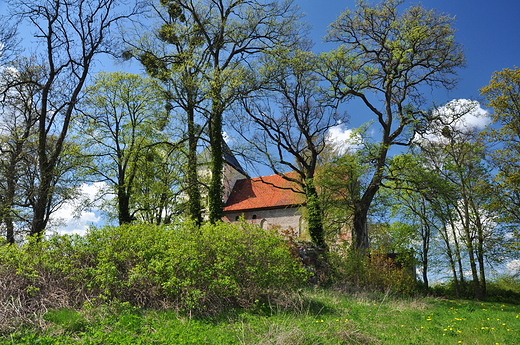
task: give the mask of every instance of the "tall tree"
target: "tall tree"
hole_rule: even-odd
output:
[[[145,156],[140,161],[138,174],[136,174],[131,205],[134,216],[140,222],[152,224],[170,224],[174,216],[185,216],[186,212],[182,204],[185,200],[182,185],[185,179],[184,177],[186,164],[180,145],[172,145],[169,141],[147,147],[143,152]]]
[[[11,63],[10,67],[2,69],[0,73],[0,89],[5,97],[0,98],[0,138],[0,195],[0,223],[4,223],[6,230],[6,238],[9,243],[13,243],[16,235],[22,235],[26,233],[36,206],[36,191],[41,181],[41,176],[38,169],[37,152],[37,124],[39,117],[37,106],[41,96],[41,88],[35,81],[43,79],[45,70],[30,59],[21,58]],[[74,196],[74,188],[71,182],[72,172],[77,166],[79,161],[76,157],[71,155],[76,147],[70,140],[64,143],[63,150],[67,153],[58,159],[54,177],[51,181],[52,194],[48,199],[44,213],[45,223],[49,220],[52,214],[66,201]],[[56,139],[53,135],[49,140],[53,143]]]
[[[268,80],[260,91],[254,96],[243,99],[241,111],[245,109],[247,129],[237,131],[247,135],[256,127],[254,134],[251,138],[244,137],[263,157],[273,172],[295,183],[300,188],[297,192],[304,193],[306,197],[307,221],[309,232],[314,243],[322,247],[326,247],[323,226],[323,213],[315,180],[320,155],[326,147],[327,135],[329,129],[346,118],[337,113],[337,102],[326,97],[326,93],[318,87],[322,79],[316,71],[315,66],[321,62],[311,51],[280,48],[265,56],[261,73],[263,78]],[[285,174],[288,170],[297,174]]]
[[[205,88],[205,98],[209,104],[203,110],[209,121],[209,142],[211,149],[211,180],[209,188],[209,221],[214,222],[220,220],[223,214],[222,187],[223,153],[223,114],[239,98],[248,93],[250,85],[247,83],[251,59],[263,51],[277,45],[292,45],[299,34],[296,21],[298,17],[296,8],[292,6],[291,0],[286,2],[252,0],[248,1],[237,0],[223,1],[198,0],[165,0],[160,2],[167,11],[170,22],[161,27],[161,35],[173,43],[178,38],[182,39],[181,44],[196,44],[200,49],[186,60],[180,59],[179,64],[189,64],[203,67],[200,63],[194,63],[192,59],[203,59],[208,63],[200,70],[201,80]],[[189,23],[193,29],[189,39],[185,39],[185,26],[178,23]],[[196,41],[191,39],[196,35]]]
[[[39,183],[35,196],[34,214],[31,226],[31,234],[37,236],[42,235],[47,225],[45,214],[53,192],[52,185],[57,174],[56,169],[64,147],[74,109],[96,58],[102,53],[113,51],[111,45],[116,43],[111,35],[112,31],[118,23],[136,13],[138,9],[115,0],[96,0],[92,1],[80,0],[71,1],[33,0],[26,1],[7,0],[10,18],[14,22],[19,22],[30,30],[41,53],[38,57],[39,63],[45,70],[45,78],[40,81],[30,81],[40,86],[41,97],[36,107],[38,112],[37,135],[37,148]]]
[[[126,49],[124,53],[125,58],[135,58],[144,66],[147,74],[160,82],[164,90],[167,110],[171,113],[182,113],[179,128],[186,127],[181,136],[180,141],[187,141],[187,160],[185,178],[185,192],[188,198],[187,212],[189,217],[199,226],[203,220],[203,209],[201,195],[201,185],[199,178],[198,148],[205,124],[204,110],[207,104],[206,90],[208,86],[204,84],[203,76],[210,67],[209,62],[209,56],[204,48],[204,42],[197,25],[187,21],[179,6],[173,2],[164,1],[158,4],[152,3],[153,14],[158,21],[157,26],[150,32],[146,32],[150,28],[144,27],[145,34],[142,33],[143,25],[137,25],[135,34],[126,38]]]
[[[465,245],[473,280],[475,296],[480,299],[485,293],[485,279],[483,246],[485,241],[483,225],[484,219],[484,207],[483,202],[486,194],[481,192],[481,184],[487,179],[491,179],[489,172],[485,167],[482,147],[476,143],[468,136],[455,135],[450,131],[448,140],[443,144],[431,145],[428,149],[430,158],[434,161],[441,176],[454,186],[456,191],[455,198],[450,198],[450,206],[455,212],[456,217],[450,226],[460,233]]]
[[[361,188],[362,181],[363,167],[359,161],[360,156],[356,155],[351,152],[348,152],[328,162],[322,162],[316,177],[316,183],[320,191],[320,200],[324,215],[324,225],[327,232],[335,235],[340,234],[345,231],[346,226],[352,223],[353,210],[352,205]]]
[[[464,65],[464,58],[461,47],[454,39],[453,18],[416,4],[399,14],[398,7],[405,1],[401,0],[385,0],[373,6],[365,1],[359,1],[355,11],[345,10],[331,26],[325,39],[329,42],[336,42],[341,44],[337,49],[325,54],[323,73],[330,83],[333,94],[341,100],[359,99],[373,113],[380,128],[380,138],[373,162],[373,170],[371,181],[361,193],[359,200],[354,204],[353,235],[357,247],[364,250],[369,246],[367,223],[368,212],[384,178],[388,154],[391,147],[398,145],[409,145],[414,134],[427,118],[427,114],[420,109],[423,101],[421,87],[425,85],[452,88],[455,84],[455,69]]]
[[[492,178],[491,169],[485,159],[485,148],[482,142],[478,140],[479,134],[478,128],[467,124],[461,114],[474,112],[475,107],[479,103],[471,102],[452,101],[440,111],[444,114],[432,123],[425,138],[419,141],[422,156],[427,159],[428,167],[450,186],[451,193],[441,193],[444,200],[445,216],[447,227],[451,229],[451,235],[445,235],[453,243],[457,253],[459,244],[464,249],[471,273],[475,296],[479,299],[486,294],[486,261],[493,261],[494,247],[505,240],[502,229],[497,222],[497,214],[492,202],[491,184]],[[463,275],[459,274],[462,280]]]
[[[440,177],[428,167],[428,163],[425,157],[419,154],[404,154],[393,157],[389,169],[389,177],[391,181],[385,191],[390,194],[393,201],[392,212],[402,223],[411,225],[415,230],[411,239],[420,244],[416,249],[422,266],[422,281],[428,288],[428,273],[430,261],[430,254],[434,236],[439,232],[443,224],[436,206],[439,199],[444,201],[443,196],[452,194],[452,192]]]
[[[91,86],[87,87],[85,91],[86,96],[79,106],[81,110],[76,122],[78,131],[83,139],[83,146],[86,153],[93,158],[89,173],[95,182],[107,182],[113,189],[117,199],[118,218],[119,224],[130,223],[135,217],[132,202],[135,197],[136,179],[142,167],[146,167],[145,163],[147,156],[152,157],[151,146],[155,145],[164,140],[160,136],[167,123],[163,95],[157,84],[148,78],[143,78],[138,75],[120,72],[102,73],[96,75]]]
[[[0,113],[1,123],[0,132],[1,136],[0,153],[1,158],[0,165],[0,185],[2,196],[0,200],[0,223],[6,227],[6,242],[15,243],[15,222],[20,215],[17,206],[29,206],[20,194],[24,193],[26,196],[34,191],[30,190],[21,191],[20,180],[28,171],[27,167],[32,165],[30,158],[34,153],[35,125],[38,118],[36,111],[33,105],[39,94],[39,89],[36,85],[26,83],[31,80],[37,80],[41,77],[36,74],[41,74],[42,69],[34,66],[28,61],[23,60],[18,63],[14,64],[15,68],[5,68],[0,73],[0,89],[3,96],[0,100]]]
[[[485,97],[487,102],[485,105],[493,109],[491,116],[492,123],[485,131],[486,139],[493,143],[494,150],[492,151],[491,155],[494,166],[498,168],[498,181],[502,188],[507,191],[502,197],[509,202],[500,201],[502,207],[506,212],[506,220],[516,223],[520,222],[520,142],[520,68],[515,67],[510,69],[509,68],[493,73],[489,84],[480,90],[481,94]]]

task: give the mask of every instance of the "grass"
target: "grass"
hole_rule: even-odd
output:
[[[397,298],[382,294],[365,294],[347,295],[340,292],[323,289],[304,290],[299,296],[282,305],[259,304],[252,310],[234,309],[213,318],[190,318],[170,310],[159,311],[138,309],[123,303],[116,303],[102,307],[86,307],[79,311],[67,309],[48,311],[40,320],[40,324],[0,337],[0,344],[282,344],[286,345],[349,344],[520,344],[520,305],[430,298]]]

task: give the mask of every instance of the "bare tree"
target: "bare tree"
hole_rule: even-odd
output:
[[[35,192],[34,211],[30,233],[35,236],[42,235],[47,225],[48,219],[45,215],[54,191],[52,187],[65,143],[72,115],[96,58],[101,54],[112,52],[115,41],[112,36],[113,31],[118,24],[138,13],[140,8],[137,4],[129,6],[127,2],[114,0],[74,0],[70,1],[52,0],[7,0],[8,10],[12,21],[18,22],[31,30],[31,34],[38,45],[36,49],[41,53],[37,56],[38,62],[45,70],[43,79],[28,81],[40,87],[39,103],[34,105],[38,112],[37,129],[37,151],[39,184]]]
[[[340,120],[344,121],[345,117],[337,113],[337,102],[332,101],[326,97],[326,92],[319,88],[319,84],[322,80],[314,67],[321,62],[311,51],[282,48],[266,56],[261,73],[267,81],[256,96],[243,99],[243,108],[248,116],[245,120],[246,126],[250,126],[252,121],[257,130],[251,138],[243,137],[260,153],[274,173],[278,174],[300,187],[295,192],[304,193],[306,197],[308,227],[313,242],[325,248],[322,213],[317,189],[314,180],[320,155],[325,149],[328,130]],[[287,171],[296,172],[296,179],[294,174],[286,174]],[[247,133],[250,131],[239,130],[238,133]]]

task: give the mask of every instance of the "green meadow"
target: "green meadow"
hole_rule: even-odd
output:
[[[308,289],[302,291],[283,305],[260,304],[250,309],[231,309],[216,316],[200,318],[183,315],[170,310],[155,311],[136,308],[126,303],[112,303],[99,307],[91,308],[87,306],[80,310],[65,309],[49,311],[44,315],[40,324],[27,327],[2,338],[0,344],[292,344],[296,345],[339,344],[520,344],[520,306],[515,304],[432,298],[399,298],[383,294],[365,293],[349,294],[328,289]]]

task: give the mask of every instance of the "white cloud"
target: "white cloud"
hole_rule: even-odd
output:
[[[506,264],[506,271],[510,274],[520,274],[520,260],[512,260]]]
[[[445,129],[461,133],[484,129],[491,121],[489,114],[486,110],[482,108],[479,102],[466,99],[454,99],[443,106],[436,109],[433,114],[439,117],[432,122],[429,129],[421,136],[417,135],[415,139],[418,142],[425,140],[436,142],[445,142],[447,139],[443,133]]]
[[[83,184],[81,187],[81,191],[83,198],[86,198],[91,201],[94,205],[94,207],[99,208],[102,202],[106,200],[111,200],[115,195],[105,193],[101,193],[108,188],[107,184],[103,182],[96,182],[91,184]],[[99,197],[100,193],[104,196],[101,198]]]
[[[343,124],[339,124],[329,129],[328,135],[328,139],[332,142],[337,143],[335,144],[342,143],[343,143],[349,140],[350,140],[352,133],[353,133],[351,129],[347,129]]]
[[[483,129],[486,125],[490,123],[490,118],[488,112],[481,107],[479,102],[466,99],[454,99],[444,106],[437,109],[440,114],[444,114],[447,119],[456,119],[453,123],[454,126],[460,129],[468,128]]]
[[[327,134],[327,138],[326,139],[329,144],[334,147],[338,154],[344,154],[349,151],[353,151],[357,150],[361,147],[362,141],[362,137],[358,134],[356,134],[354,130],[347,128],[345,124],[339,121],[337,125],[330,128]]]
[[[76,199],[66,203],[57,211],[51,216],[51,221],[56,224],[56,231],[60,234],[76,234],[83,235],[88,229],[91,224],[95,224],[100,222],[101,218],[99,215],[98,208],[102,201],[97,198],[99,191],[106,187],[105,183],[99,182],[101,183],[87,184],[82,184],[80,188],[81,196]],[[86,199],[92,202],[94,206],[89,211],[81,211],[78,215],[76,210],[81,201]]]
[[[61,224],[57,230],[58,233],[63,234],[76,234],[83,235],[88,229],[90,224],[94,224],[100,221],[100,217],[95,214],[97,213],[90,211],[82,212],[78,217],[74,217],[75,207],[70,204],[66,204],[58,211],[53,215],[53,219],[59,220],[60,224]]]

